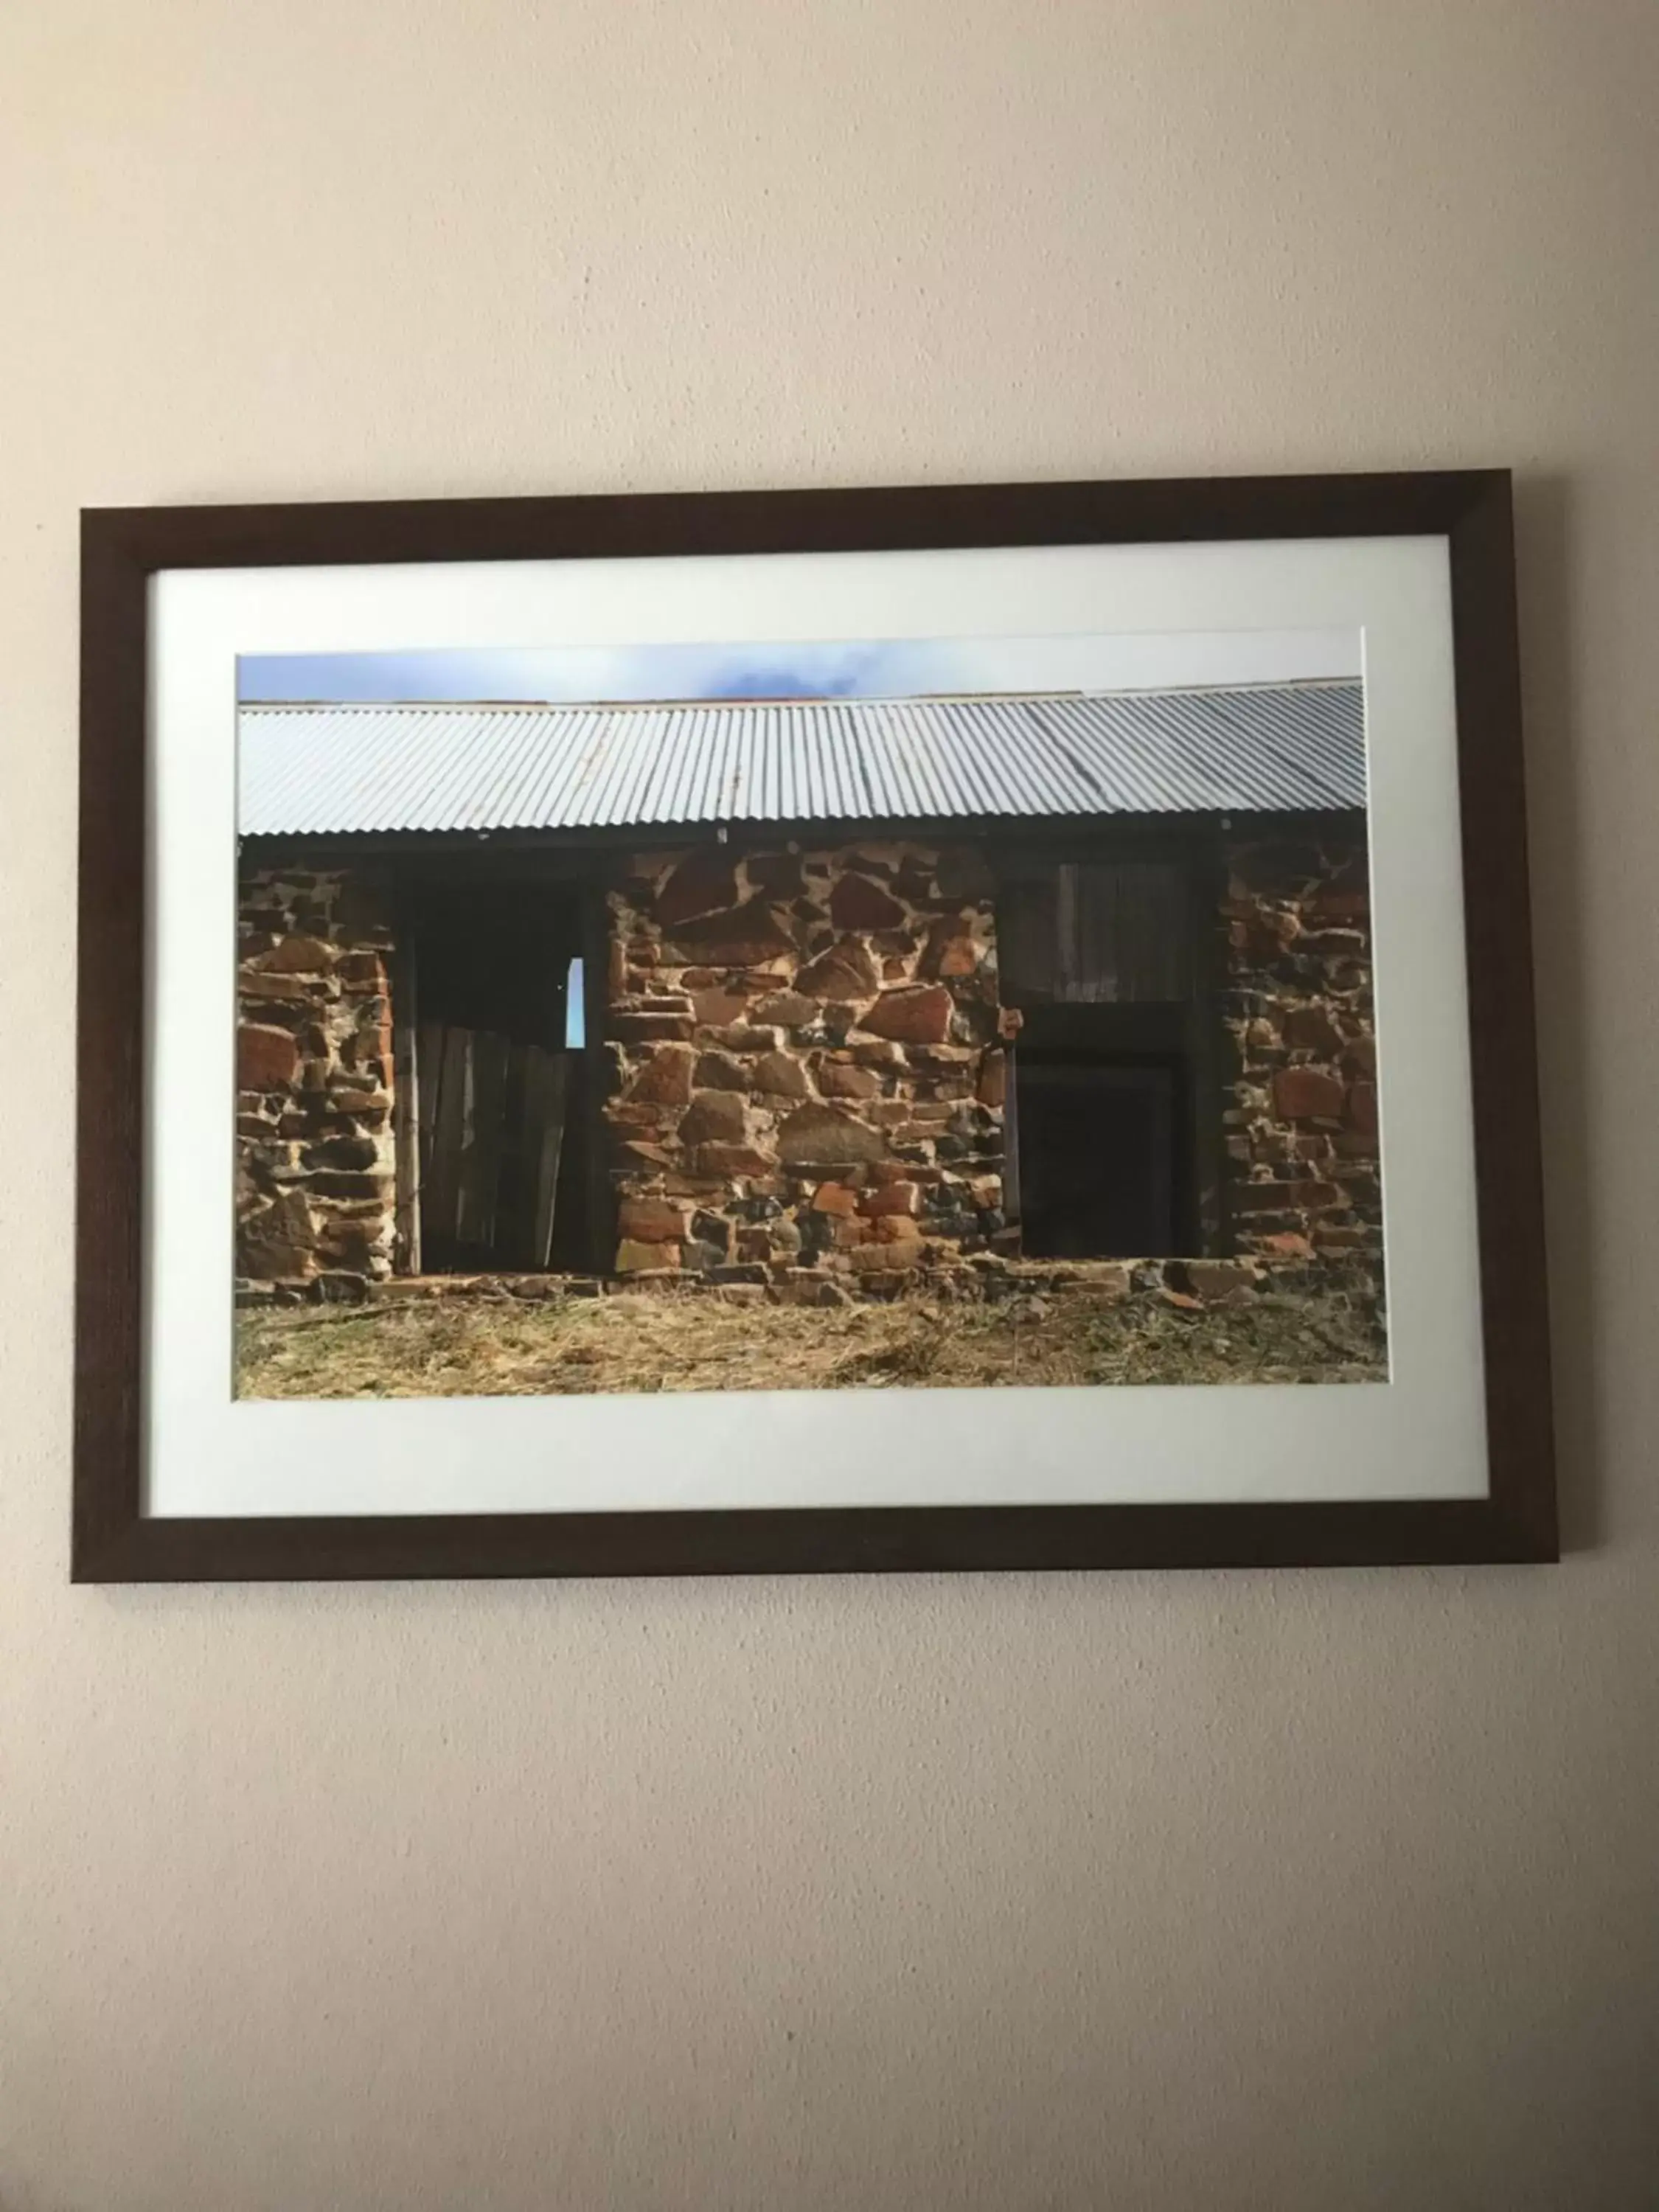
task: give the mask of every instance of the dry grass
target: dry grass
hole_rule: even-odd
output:
[[[920,1299],[825,1310],[641,1294],[538,1304],[472,1297],[356,1308],[254,1310],[238,1316],[238,1392],[245,1397],[337,1398],[1131,1383],[1368,1382],[1387,1373],[1381,1322],[1341,1300],[1267,1293],[1246,1305],[1190,1312],[1146,1297],[1113,1304],[1079,1294],[1017,1297],[996,1305],[942,1305]]]

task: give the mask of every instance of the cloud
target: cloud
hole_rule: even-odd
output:
[[[610,701],[799,697],[905,697],[941,693],[1150,688],[1359,673],[1361,663],[1358,633],[1289,631],[1171,635],[1082,635],[1044,638],[674,643],[514,650],[421,648],[398,652],[246,656],[238,664],[241,699],[387,702],[455,700]]]

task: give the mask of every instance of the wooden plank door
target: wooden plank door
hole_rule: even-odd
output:
[[[511,1042],[497,1033],[433,1022],[420,1026],[416,1053],[424,1073],[418,1093],[419,1206],[422,1248],[427,1267],[441,1271],[475,1267],[544,1270],[550,1263],[571,1085],[569,1054]]]
[[[568,1105],[570,1053],[548,1051],[534,1046],[526,1048],[524,1119],[526,1157],[532,1164],[530,1183],[531,1267],[539,1270],[551,1264],[558,1186]]]

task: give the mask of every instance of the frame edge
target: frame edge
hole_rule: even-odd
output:
[[[147,826],[147,568],[133,550],[129,526],[96,511],[82,515],[76,1038],[74,1403],[71,1581],[89,1579],[141,1523],[142,1283],[145,1084]]]
[[[717,1574],[1522,1563],[1558,1559],[1510,479],[1506,469],[1418,472],[219,507],[88,508],[82,516],[74,1478],[70,1579],[75,1583],[166,1581]],[[1474,1500],[1264,1505],[786,1509],[724,1513],[150,1520],[142,1516],[143,1259],[145,1131],[148,577],[163,568],[577,557],[1407,534],[1445,535],[1451,568],[1490,1493]]]
[[[1491,1504],[1525,1558],[1547,1564],[1559,1559],[1548,1297],[1511,472],[1495,469],[1472,478],[1467,503],[1448,532],[1452,599],[1470,1057]]]

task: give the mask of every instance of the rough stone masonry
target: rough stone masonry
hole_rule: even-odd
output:
[[[392,1273],[394,1237],[392,1014],[386,962],[392,948],[386,884],[372,872],[331,872],[278,868],[244,873],[240,895],[237,1065],[237,1241],[239,1277],[284,1292],[352,1297]]]
[[[1279,1264],[1344,1255],[1368,1265],[1380,1283],[1382,1236],[1369,888],[1363,832],[1232,842],[1228,845],[1224,1015],[1231,1046],[1224,1116],[1230,1168],[1227,1206],[1237,1251]]]
[[[611,1036],[616,1084],[608,1108],[618,1194],[617,1272],[641,1278],[691,1270],[722,1281],[771,1284],[782,1294],[812,1295],[840,1276],[892,1290],[917,1267],[988,1248],[1001,1236],[1005,1051],[1000,1040],[992,878],[976,852],[873,842],[829,854],[783,849],[735,854],[720,845],[641,858],[611,896]]]
[[[609,892],[606,1131],[617,1216],[611,1279],[629,1286],[723,1285],[787,1300],[888,1294],[915,1285],[988,1283],[1018,1263],[1018,1235],[1003,1212],[1004,1112],[1012,1018],[999,1000],[993,858],[983,847],[903,841],[820,851],[701,844],[623,861]],[[1222,1103],[1233,1258],[1149,1255],[1147,1269],[1111,1266],[1112,1278],[1206,1300],[1341,1261],[1380,1279],[1381,1225],[1369,915],[1362,830],[1288,836],[1229,836],[1220,933],[1226,1058]],[[392,1275],[395,1249],[391,896],[385,871],[264,866],[246,871],[240,889],[238,1267],[246,1296],[356,1297]]]
[[[982,850],[902,842],[824,852],[763,851],[736,857],[720,847],[642,857],[611,898],[614,1174],[619,1192],[617,1273],[654,1280],[690,1273],[802,1297],[840,1278],[884,1293],[918,1278],[982,1272],[1019,1249],[1003,1209],[1004,1114],[1011,1019],[999,1003],[994,873]],[[1231,1054],[1223,1106],[1236,1261],[1194,1261],[1176,1278],[1187,1293],[1226,1295],[1264,1270],[1381,1254],[1368,915],[1363,840],[1352,836],[1227,843],[1224,1014]]]

